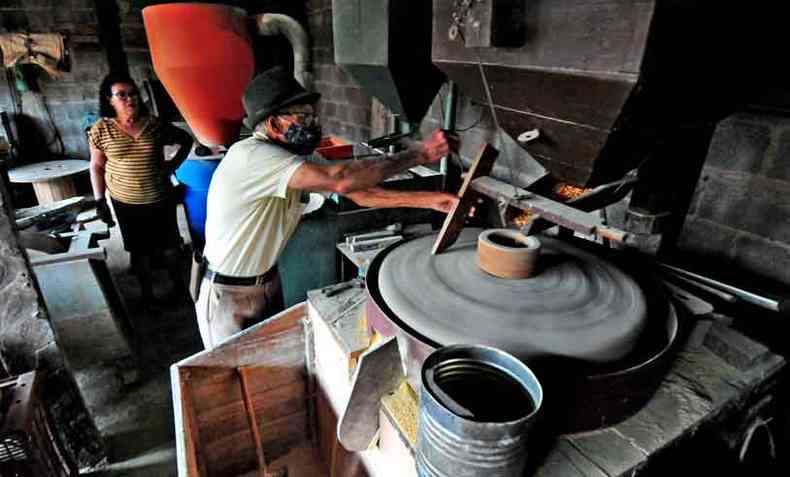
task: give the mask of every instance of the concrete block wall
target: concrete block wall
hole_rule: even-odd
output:
[[[24,162],[37,162],[45,159],[49,153],[89,159],[89,148],[82,129],[83,118],[89,113],[98,113],[98,90],[101,79],[111,70],[106,46],[99,41],[102,33],[95,0],[8,0],[0,4],[0,25],[8,32],[28,31],[46,33],[56,32],[65,34],[70,38],[71,70],[59,78],[52,78],[37,67],[29,66],[41,90],[41,95],[26,93],[21,96],[20,134],[28,147],[29,155],[20,159]],[[120,28],[122,51],[110,51],[109,55],[115,55],[114,64],[125,64],[137,82],[152,77],[153,73],[140,9],[123,0],[106,0],[115,2],[112,21]],[[0,78],[0,109],[14,113],[13,95],[5,78]],[[63,141],[62,149],[55,136],[56,129]]]
[[[41,95],[29,93],[21,95],[21,113],[24,117],[20,121],[22,139],[28,145],[29,157],[22,157],[23,162],[35,162],[46,159],[47,151],[58,154],[88,158],[88,147],[80,126],[82,119],[87,112],[96,110],[98,83],[107,70],[106,60],[98,41],[98,27],[93,0],[46,0],[24,1],[6,1],[0,9],[3,28],[9,32],[27,31],[45,33],[63,33],[71,37],[71,71],[56,80],[35,66],[28,66],[41,91]],[[0,108],[13,113],[12,95],[7,82],[3,80],[0,86]],[[55,129],[60,134],[63,144],[62,149],[54,134]]]
[[[743,112],[730,116],[719,124],[712,140],[701,176],[698,182],[679,242],[679,248],[711,258],[724,260],[736,266],[790,286],[790,118],[771,114]]]

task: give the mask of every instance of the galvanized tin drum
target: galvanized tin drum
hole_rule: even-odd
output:
[[[529,430],[543,401],[543,391],[536,377],[525,364],[513,356],[495,348],[476,345],[458,345],[437,349],[424,362],[421,375],[423,384],[420,405],[420,415],[417,439],[417,472],[420,477],[501,477],[522,475],[526,464],[527,454],[526,442]]]

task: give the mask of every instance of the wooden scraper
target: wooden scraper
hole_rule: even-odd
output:
[[[459,201],[446,218],[432,249],[431,254],[440,254],[455,242],[463,229],[465,220],[478,195],[470,186],[471,182],[478,177],[490,175],[494,162],[498,155],[498,151],[492,146],[486,143],[482,146],[470,168],[458,193]]]

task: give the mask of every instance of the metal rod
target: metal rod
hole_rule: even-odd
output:
[[[660,263],[657,265],[690,279],[699,281],[703,283],[732,294],[744,301],[773,311],[784,312],[788,310],[788,300],[785,298],[776,298],[766,297],[719,281],[678,268],[667,264]]]
[[[61,263],[87,259],[92,260],[106,260],[106,250],[102,246],[85,250],[75,251],[49,255],[31,257],[30,262],[32,266],[39,266],[57,263]]]
[[[734,294],[727,293],[718,289],[688,278],[677,273],[666,270],[665,272],[670,280],[674,280],[693,287],[696,289],[701,290],[714,296],[728,303],[736,303],[737,299]]]
[[[448,87],[448,94],[444,102],[443,129],[450,132],[455,132],[456,126],[456,116],[457,102],[458,88],[454,81],[450,81],[447,83]],[[440,173],[446,176],[447,172],[449,156],[452,152],[440,160]]]

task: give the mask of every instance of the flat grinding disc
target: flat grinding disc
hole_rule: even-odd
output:
[[[637,283],[629,276],[611,264],[589,253],[550,237],[541,237],[542,248],[536,276],[523,279],[508,279],[492,276],[478,268],[476,252],[477,238],[482,229],[465,229],[455,244],[442,254],[431,256],[430,251],[436,236],[432,235],[405,242],[391,250],[382,262],[378,278],[381,295],[395,315],[416,331],[442,345],[469,343],[490,345],[503,349],[523,359],[550,355],[576,358],[598,363],[619,360],[633,348],[647,319],[645,298]]]

